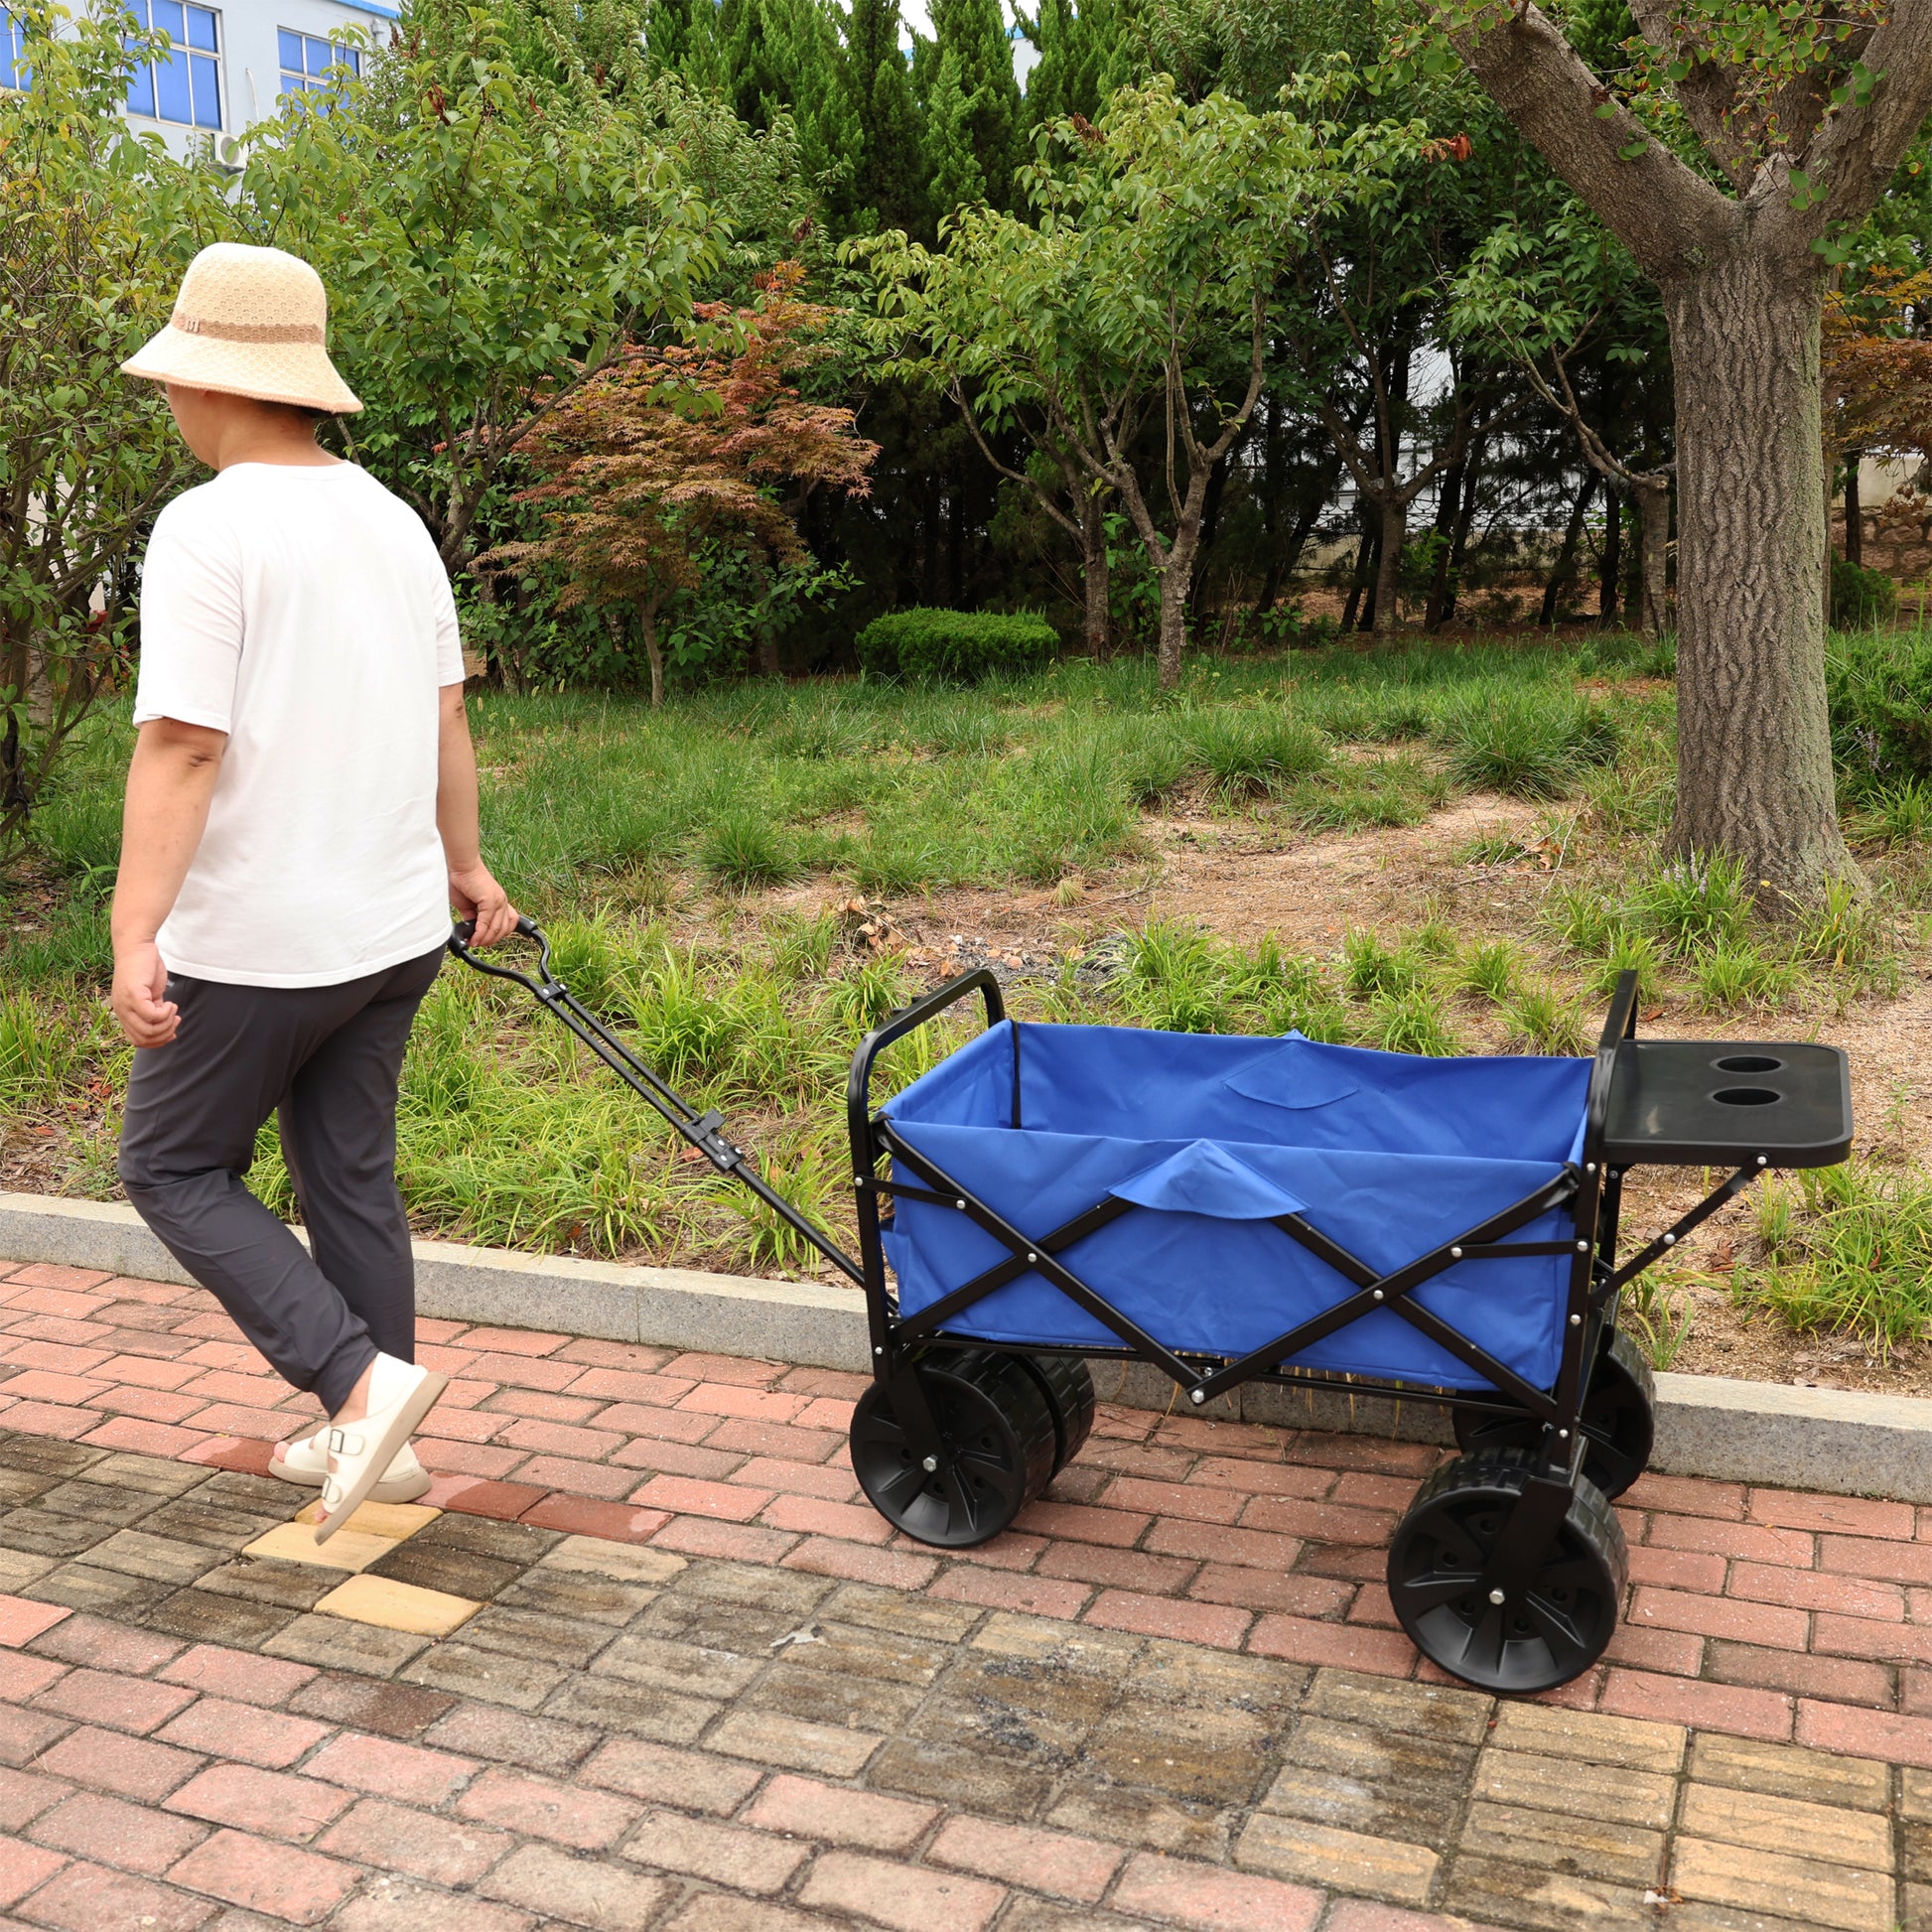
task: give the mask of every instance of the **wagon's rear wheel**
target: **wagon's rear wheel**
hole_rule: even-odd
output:
[[[1616,1627],[1627,1570],[1624,1534],[1606,1497],[1585,1476],[1566,1500],[1559,1492],[1515,1583],[1498,1587],[1496,1562],[1519,1509],[1527,1512],[1514,1531],[1520,1538],[1547,1497],[1530,1491],[1537,1458],[1524,1450],[1500,1449],[1459,1456],[1443,1465],[1423,1486],[1392,1538],[1387,1570],[1391,1602],[1403,1627],[1421,1651],[1448,1672],[1486,1691],[1525,1694],[1550,1689],[1582,1674],[1602,1654]]]
[[[1583,1405],[1580,1428],[1587,1444],[1584,1472],[1608,1499],[1617,1498],[1635,1482],[1647,1463],[1654,1442],[1654,1384],[1651,1369],[1637,1345],[1620,1328],[1599,1348]],[[1485,1412],[1457,1409],[1451,1416],[1457,1445],[1464,1451],[1510,1449],[1535,1449],[1541,1447],[1543,1424],[1525,1411]]]
[[[1017,1354],[1010,1357],[1036,1382],[1046,1400],[1053,1419],[1055,1438],[1053,1471],[1055,1475],[1078,1455],[1090,1434],[1096,1411],[1096,1394],[1088,1364],[1078,1357]]]
[[[854,1470],[871,1503],[897,1528],[928,1545],[955,1549],[983,1544],[1009,1526],[1027,1501],[1040,1493],[1053,1476],[1057,1440],[1053,1417],[1037,1382],[1013,1356],[983,1350],[934,1351],[898,1373],[917,1377],[939,1434],[939,1449],[920,1455],[901,1420],[893,1381],[873,1382],[856,1404],[849,1443]]]

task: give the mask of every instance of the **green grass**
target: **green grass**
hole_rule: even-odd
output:
[[[1739,1270],[1733,1281],[1733,1299],[1770,1306],[1795,1331],[1855,1336],[1883,1354],[1924,1336],[1932,1322],[1932,1176],[1919,1170],[1890,1170],[1857,1160],[1837,1168],[1766,1180],[1757,1203],[1757,1231],[1766,1253],[1760,1270]]]

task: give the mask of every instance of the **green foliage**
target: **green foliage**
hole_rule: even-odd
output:
[[[961,683],[977,682],[985,677],[1033,670],[1055,654],[1058,636],[1044,618],[1033,613],[1008,614],[913,608],[882,614],[861,632],[855,644],[862,666],[879,675]]]
[[[1889,1170],[1856,1159],[1840,1167],[1767,1179],[1757,1201],[1757,1231],[1766,1251],[1762,1268],[1737,1276],[1732,1296],[1743,1304],[1760,1302],[1777,1311],[1794,1330],[1856,1336],[1882,1354],[1923,1337],[1932,1323],[1932,1177],[1917,1170]]]
[[[1855,787],[1865,788],[1932,776],[1932,634],[1867,631],[1861,633],[1836,632],[1828,642],[1827,676],[1835,757]]]
[[[1550,1056],[1574,1056],[1584,1054],[1590,1044],[1585,1018],[1575,1001],[1566,998],[1556,989],[1548,985],[1521,991],[1506,1007],[1506,1042],[1517,1051]]]
[[[344,428],[351,454],[418,507],[453,570],[470,559],[479,517],[516,459],[540,393],[552,405],[607,367],[625,340],[688,318],[699,283],[722,262],[723,235],[647,106],[553,90],[546,101],[514,60],[511,15],[439,9],[405,35],[327,115],[290,110],[255,133],[237,197],[236,218],[248,237],[293,249],[315,264],[331,294],[331,353],[368,408]]]
[[[1445,714],[1441,730],[1455,777],[1465,784],[1533,798],[1555,798],[1575,790],[1589,766],[1607,763],[1615,758],[1621,733],[1609,709],[1563,692],[1514,684],[1500,684],[1455,701]]]
[[[8,506],[0,515],[0,852],[10,847],[49,786],[65,747],[133,646],[134,556],[159,505],[198,473],[177,435],[157,386],[121,376],[118,364],[165,321],[181,269],[199,246],[227,232],[227,216],[214,176],[171,160],[156,137],[137,138],[122,115],[127,67],[121,15],[68,10],[47,0],[14,0],[9,22],[31,52],[33,86],[0,88],[0,497]],[[127,46],[152,54],[161,38],[142,31]]]
[[[1633,910],[1655,933],[1662,946],[1680,957],[1689,957],[1701,949],[1733,946],[1742,941],[1752,907],[1753,893],[1739,862],[1721,854],[1696,856],[1664,865],[1642,882],[1633,901]]]
[[[1885,573],[1860,565],[1835,553],[1831,561],[1831,621],[1834,627],[1849,629],[1874,627],[1887,623],[1896,616],[1898,597],[1896,582]]]

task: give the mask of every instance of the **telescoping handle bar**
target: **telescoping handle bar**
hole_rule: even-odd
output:
[[[699,1113],[664,1083],[574,996],[553,970],[550,943],[536,922],[525,915],[518,920],[517,933],[534,941],[538,949],[537,977],[485,958],[470,947],[475,923],[465,920],[454,925],[448,946],[456,957],[479,972],[515,982],[530,992],[721,1173],[745,1185],[858,1285],[865,1287],[864,1271],[833,1240],[772,1188],[751,1164],[750,1157],[725,1136],[723,1115],[715,1111]]]

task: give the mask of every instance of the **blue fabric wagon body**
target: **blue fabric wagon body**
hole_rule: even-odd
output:
[[[1271,1222],[1293,1212],[1377,1271],[1399,1269],[1520,1200],[1581,1157],[1589,1060],[1554,1058],[1432,1058],[1322,1044],[1299,1035],[1257,1038],[1000,1022],[908,1086],[883,1109],[903,1141],[1033,1240],[1113,1196],[1133,1207],[1060,1255],[1063,1264],[1123,1314],[1174,1351],[1237,1357],[1342,1301],[1353,1285]],[[1540,1390],[1556,1382],[1572,1261],[1554,1255],[1463,1260],[1415,1290],[1417,1302]],[[883,1237],[906,1317],[1009,1257],[1008,1249],[956,1210],[901,1197]],[[1282,1365],[1465,1391],[1487,1388],[1485,1379],[1390,1310],[1376,1309]],[[1028,1273],[948,1318],[945,1331],[1016,1345],[1119,1346],[1119,1337],[1036,1273]],[[1562,1242],[1575,1234],[1573,1215],[1562,1207],[1515,1230],[1511,1242]],[[1013,1127],[1017,1051],[1021,1127]]]

